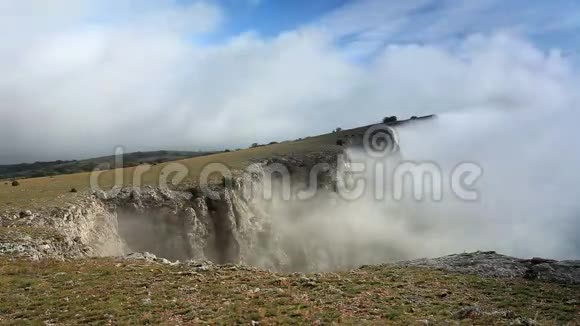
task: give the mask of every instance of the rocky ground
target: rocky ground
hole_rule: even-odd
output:
[[[580,262],[568,261],[559,262],[537,258],[520,259],[489,252],[467,253],[432,259],[425,259],[375,266],[365,266],[349,271],[322,273],[279,273],[238,264],[218,264],[200,260],[173,261],[147,253],[133,253],[120,257],[89,258],[94,254],[94,248],[84,244],[82,239],[31,225],[50,225],[41,216],[32,219],[27,212],[9,227],[3,227],[0,236],[0,324],[154,324],[180,325],[215,324],[269,325],[274,324],[396,324],[435,325],[439,324],[574,325],[580,321]],[[71,221],[81,218],[83,210],[64,210]]]
[[[525,279],[521,277],[485,277],[420,267],[396,265],[368,266],[350,271],[313,274],[291,273],[276,273],[235,264],[217,265],[207,262],[190,261],[176,264],[149,254],[134,254],[123,258],[78,259],[66,261],[42,260],[34,262],[8,256],[0,256],[0,323],[5,324],[152,324],[181,325],[190,324],[259,325],[282,324],[397,324],[410,325],[465,324],[545,325],[579,324],[580,286]]]
[[[209,187],[218,196],[214,198],[199,186],[184,184],[171,189],[152,186],[135,187],[123,187],[113,192],[87,192],[80,194],[76,201],[64,207],[44,208],[33,210],[6,210],[0,214],[0,254],[14,254],[36,260],[46,258],[58,259],[111,256],[121,256],[132,251],[151,251],[166,258],[185,260],[189,259],[210,260],[219,263],[240,263],[275,270],[288,269],[288,253],[281,247],[279,234],[272,230],[272,218],[265,210],[264,204],[255,202],[256,197],[260,198],[260,175],[270,166],[281,164],[288,167],[293,178],[307,178],[310,167],[332,157],[323,153],[315,153],[299,158],[291,156],[258,161],[254,167],[239,173],[231,180],[219,180]],[[332,180],[327,172],[319,186],[330,188]],[[304,269],[318,270],[313,261],[306,261]],[[245,196],[247,190],[254,191],[254,197]],[[298,254],[304,257],[305,246]]]
[[[425,267],[457,273],[470,274],[478,275],[484,277],[521,278],[566,284],[580,284],[580,261],[576,260],[560,261],[535,257],[530,259],[523,259],[502,255],[492,251],[486,252],[465,253],[430,259],[421,259],[412,261],[398,262],[396,265],[406,267]]]

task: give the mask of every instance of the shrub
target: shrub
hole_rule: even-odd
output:
[[[73,188],[69,191],[72,193],[77,193],[78,192],[76,188]]]
[[[259,146],[259,144],[257,143],[253,143],[251,146],[251,148],[255,148]]]
[[[336,144],[340,146],[343,146],[344,145],[344,141],[341,139],[340,139],[336,141]]]
[[[12,186],[18,186],[21,184],[17,181],[15,179],[12,183]]]
[[[419,118],[416,116],[411,116],[411,118],[409,119],[413,120]]]
[[[397,117],[395,116],[391,116],[389,117],[385,117],[383,120],[383,122],[384,124],[396,122],[397,121]]]
[[[274,141],[273,141],[269,143],[269,145],[278,144],[278,142]]]
[[[229,153],[227,152],[232,152],[228,149],[225,149],[224,152]]]

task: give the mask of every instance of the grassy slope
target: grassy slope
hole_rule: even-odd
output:
[[[75,173],[90,172],[97,166],[101,164],[114,164],[114,156],[106,156],[82,160],[70,161],[36,162],[37,163],[25,164],[0,165],[0,179],[23,178],[31,178]],[[139,152],[127,153],[123,155],[123,162],[125,167],[135,166],[141,163],[158,163],[183,159],[212,154],[211,152],[196,152],[174,151],[153,151],[149,152]]]
[[[338,150],[342,148],[336,145],[337,139],[355,135],[361,136],[371,125],[341,131],[338,135],[334,133],[326,134],[295,141],[290,141],[231,152],[217,154],[175,161],[183,164],[189,169],[189,175],[182,182],[195,183],[198,179],[201,171],[208,163],[222,163],[234,169],[241,169],[247,166],[252,160],[272,157],[273,155],[300,154],[325,150]],[[0,211],[10,208],[22,209],[49,206],[57,206],[67,202],[74,201],[76,195],[69,193],[72,188],[82,191],[89,188],[90,173],[77,173],[73,174],[19,180],[20,186],[12,187],[8,180],[0,180]],[[161,170],[173,162],[167,162],[152,166],[150,171],[143,175],[142,184],[147,185],[158,184]],[[99,184],[104,188],[111,187],[113,183],[114,169],[102,173]],[[390,125],[396,126],[405,125],[422,121],[428,122],[433,116],[425,116],[415,120],[401,120]],[[130,185],[135,167],[123,169],[124,185]]]
[[[75,174],[19,180],[20,186],[14,187],[7,181],[0,183],[0,210],[11,208],[32,208],[49,205],[53,206],[74,200],[76,195],[69,192],[73,188],[81,191],[89,189],[90,173],[79,173]],[[274,155],[280,155],[294,153],[298,154],[333,149],[341,149],[336,144],[336,135],[329,134],[298,141],[293,141],[230,152],[211,155],[176,161],[173,162],[184,164],[189,169],[189,176],[182,182],[196,182],[203,167],[210,163],[222,163],[234,169],[240,169],[245,167],[254,159],[268,158]],[[167,162],[152,166],[150,171],[143,175],[143,185],[158,184],[161,170],[172,162]],[[100,180],[100,185],[104,188],[113,186],[115,170],[103,171]],[[125,185],[130,185],[135,167],[123,169]]]
[[[504,311],[510,314],[482,315],[459,321],[465,324],[504,324],[518,317],[532,318],[543,324],[577,324],[579,319],[580,286],[568,286],[514,279],[490,279],[467,275],[450,274],[434,270],[388,266],[367,267],[353,272],[329,273],[303,276],[295,274],[283,275],[263,271],[227,266],[214,270],[196,272],[186,266],[169,266],[142,262],[107,259],[79,260],[65,263],[49,261],[32,263],[3,257],[0,261],[0,323],[13,324],[49,322],[75,324],[87,323],[144,324],[198,324],[206,322],[212,324],[249,324],[253,320],[266,324],[314,324],[318,323],[371,324],[416,324],[417,320],[429,319],[431,323],[439,324],[458,321],[453,314],[466,306],[477,305],[485,312]]]
[[[241,169],[247,166],[252,160],[272,157],[273,155],[300,154],[325,150],[341,150],[336,144],[337,139],[350,135],[363,135],[369,126],[355,128],[341,131],[338,135],[333,133],[316,136],[296,141],[290,141],[231,152],[217,154],[175,161],[174,162],[183,164],[187,167],[190,175],[181,182],[188,183],[195,183],[199,178],[200,171],[209,163],[222,163],[234,169]],[[20,180],[20,186],[14,187],[6,180],[0,180],[0,211],[9,208],[23,209],[50,206],[57,206],[67,202],[74,201],[76,195],[69,193],[72,188],[82,191],[89,188],[90,172]],[[173,162],[167,162],[152,166],[150,171],[143,175],[142,184],[147,185],[158,184],[160,177],[160,173],[162,169]],[[113,183],[114,170],[104,171],[98,183],[104,188],[111,187]],[[135,167],[123,169],[124,185],[130,185]],[[402,120],[392,124],[396,126],[406,124],[412,120]],[[426,116],[414,121],[428,121],[433,116]]]

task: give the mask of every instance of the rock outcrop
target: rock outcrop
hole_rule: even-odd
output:
[[[427,267],[458,273],[475,274],[484,277],[506,277],[513,278],[517,277],[552,282],[571,284],[580,284],[580,261],[576,260],[560,261],[540,258],[522,259],[499,254],[493,251],[487,251],[485,252],[464,253],[429,259],[425,258],[411,261],[398,262],[397,265],[402,266]]]
[[[14,230],[12,238],[0,246],[0,254],[17,254],[21,256],[64,259],[91,256],[121,256],[134,252],[149,252],[170,260],[208,260],[219,264],[238,263],[274,270],[293,270],[292,263],[279,235],[272,227],[272,218],[265,210],[261,202],[262,180],[263,175],[272,173],[268,168],[282,164],[289,169],[289,176],[307,183],[312,166],[334,156],[329,155],[324,159],[316,152],[316,157],[300,159],[291,157],[271,159],[259,162],[235,177],[231,185],[215,184],[208,188],[196,186],[183,186],[174,190],[149,186],[137,188],[127,187],[115,191],[114,195],[102,192],[95,192],[74,205],[63,208],[39,211],[7,212],[0,217],[1,226]],[[44,254],[36,239],[16,236],[20,228],[49,230],[60,238],[67,245],[56,251]],[[328,168],[320,172],[320,187],[330,188],[332,179]]]

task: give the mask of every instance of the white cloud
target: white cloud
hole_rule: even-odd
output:
[[[335,44],[336,34],[312,26],[265,39],[253,34],[241,34],[219,44],[203,45],[196,42],[196,36],[219,27],[221,9],[206,3],[194,3],[181,12],[168,2],[137,2],[128,0],[96,3],[90,1],[71,7],[63,0],[50,25],[30,25],[27,29],[35,33],[13,33],[3,39],[0,55],[0,110],[7,125],[0,130],[0,137],[12,141],[0,143],[1,162],[26,160],[76,158],[110,153],[115,145],[125,145],[130,150],[168,148],[208,148],[246,146],[251,143],[293,138],[329,131],[339,125],[345,127],[368,123],[390,114],[406,116],[488,105],[516,108],[531,106],[559,107],[568,100],[569,69],[557,53],[544,53],[526,42],[506,36],[489,37],[476,36],[453,48],[426,45],[390,46],[379,52],[376,58],[365,64],[352,63]],[[17,31],[33,21],[21,23],[15,20],[3,29]],[[5,17],[20,12],[35,14],[30,8],[20,7],[2,13]],[[89,20],[70,19],[64,26],[58,16],[93,17]],[[410,10],[406,5],[393,13]],[[116,13],[107,17],[102,16],[103,11]]]
[[[351,2],[331,12],[313,24],[326,30],[339,38],[344,38],[342,46],[358,55],[365,56],[379,49],[387,42],[408,43],[443,43],[462,38],[471,34],[482,33],[488,34],[503,31],[520,34],[526,37],[545,37],[547,33],[576,31],[580,26],[578,18],[580,11],[577,4],[564,0],[531,3],[519,0],[509,1],[487,0],[458,2],[453,0],[436,1],[428,0],[394,1],[369,0]],[[366,53],[359,48],[360,44],[365,44]],[[577,44],[567,44],[577,48]]]

